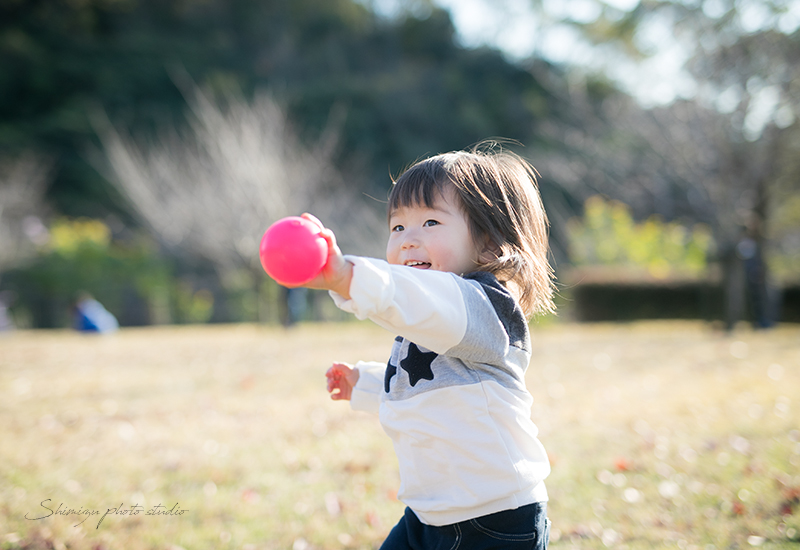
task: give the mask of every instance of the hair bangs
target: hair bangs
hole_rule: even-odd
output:
[[[441,160],[436,158],[431,158],[420,162],[408,169],[394,182],[388,198],[388,215],[400,208],[422,206],[429,208],[433,207],[438,196],[442,194],[450,177]]]

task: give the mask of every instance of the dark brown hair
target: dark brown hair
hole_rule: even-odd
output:
[[[548,222],[538,189],[537,180],[538,173],[532,165],[518,155],[502,149],[496,143],[483,143],[470,150],[441,154],[418,162],[405,171],[394,183],[388,199],[389,213],[399,208],[418,205],[433,207],[437,197],[452,187],[468,220],[471,237],[477,243],[488,241],[495,253],[481,265],[476,266],[476,270],[491,272],[516,295],[526,316],[553,311],[554,275],[548,261]]]

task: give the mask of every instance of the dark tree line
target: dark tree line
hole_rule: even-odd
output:
[[[421,155],[463,147],[489,136],[502,136],[529,143],[539,120],[549,116],[559,99],[548,96],[529,72],[506,62],[496,50],[462,50],[453,41],[454,29],[447,13],[437,9],[424,19],[409,17],[394,21],[383,20],[353,0],[211,0],[207,1],[141,0],[71,2],[30,0],[0,2],[0,145],[9,155],[31,149],[43,151],[57,160],[50,195],[59,210],[72,215],[124,211],[124,203],[86,160],[86,149],[98,142],[89,115],[98,108],[136,133],[146,135],[163,126],[181,126],[187,104],[172,75],[182,70],[210,93],[241,93],[248,97],[265,88],[283,105],[303,136],[314,142],[335,113],[341,121],[336,161],[346,174],[372,193],[385,191],[389,172],[395,173]]]

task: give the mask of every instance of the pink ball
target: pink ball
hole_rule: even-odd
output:
[[[316,276],[324,266],[327,260],[328,252],[327,242],[320,235],[321,228],[309,220],[295,216],[290,216],[277,221],[268,228],[260,243],[260,257],[262,265],[269,276],[283,286],[296,286],[305,284]]]

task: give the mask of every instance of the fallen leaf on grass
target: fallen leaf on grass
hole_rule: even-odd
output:
[[[325,506],[328,513],[331,517],[336,517],[340,515],[342,508],[341,503],[338,496],[333,492],[327,492],[324,497]]]
[[[800,488],[790,487],[783,490],[783,500],[780,505],[780,514],[784,516],[788,515],[792,515],[794,511],[794,507],[800,504]]]
[[[253,505],[259,503],[261,499],[259,493],[252,489],[247,489],[242,492],[242,499],[245,503]]]
[[[632,468],[632,463],[627,458],[623,457],[618,457],[615,461],[614,465],[615,465],[616,470],[621,472],[628,471]]]
[[[374,528],[380,527],[381,522],[379,516],[374,511],[370,511],[365,514],[365,519],[368,525]]]

